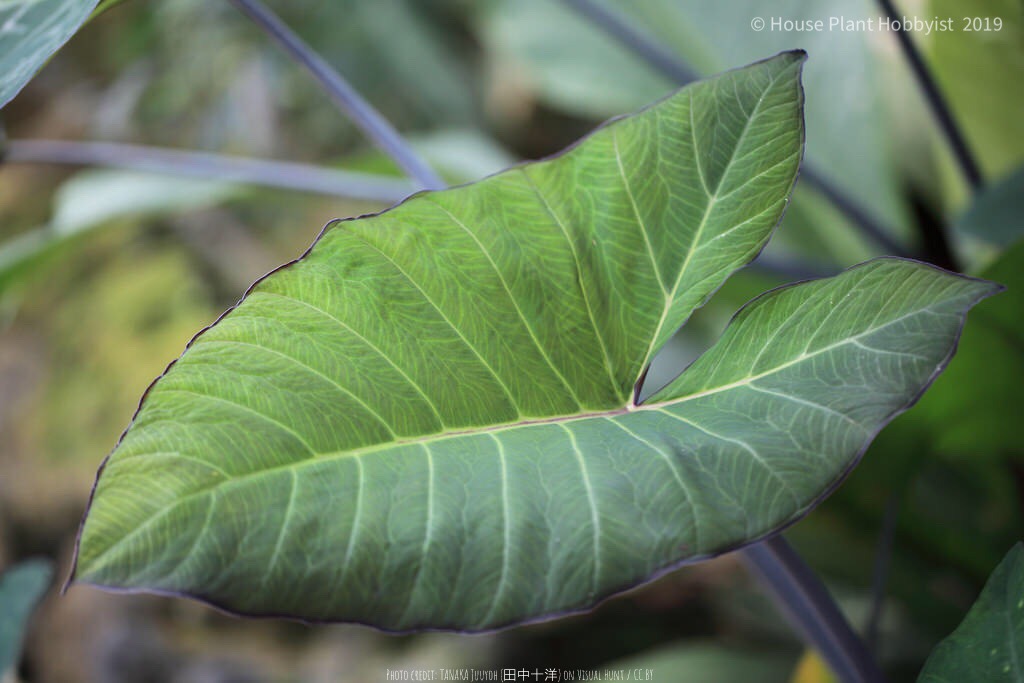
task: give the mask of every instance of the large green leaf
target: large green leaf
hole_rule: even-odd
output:
[[[6,105],[25,85],[47,61],[79,28],[89,17],[98,0],[0,0],[0,107]]]
[[[226,182],[170,177],[131,171],[95,170],[80,172],[63,183],[56,193],[52,217],[48,225],[21,234],[0,244],[0,296],[15,286],[24,286],[31,281],[31,276],[52,265],[61,255],[73,251],[80,243],[84,233],[127,217],[152,216],[173,212],[201,209],[226,200],[239,192],[239,187]]]
[[[967,681],[983,681],[987,683],[1024,682],[1024,545],[1018,543],[1010,551],[991,575],[980,596],[956,631],[938,645],[929,658],[917,683],[961,683]]]
[[[4,679],[4,675],[17,661],[25,628],[31,614],[47,589],[53,577],[53,566],[48,560],[29,560],[13,567],[0,575],[0,679]]]
[[[237,612],[365,622],[389,629],[429,627],[485,629],[585,607],[681,562],[746,544],[798,518],[848,471],[877,429],[917,395],[949,358],[966,308],[993,287],[912,262],[881,259],[834,278],[767,294],[742,311],[716,347],[652,399],[637,406],[633,392],[652,355],[731,272],[757,255],[780,216],[796,174],[801,146],[800,52],[786,54],[690,87],[635,116],[611,123],[558,158],[513,169],[470,186],[417,196],[383,214],[330,225],[306,255],[257,283],[240,304],[200,336],[147,393],[131,426],[101,471],[80,539],[75,578],[96,584],[191,594]]]

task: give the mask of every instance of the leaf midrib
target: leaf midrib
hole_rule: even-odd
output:
[[[228,481],[235,482],[244,478],[270,473],[275,471],[343,457],[359,457],[405,445],[423,445],[452,438],[482,434],[489,434],[538,425],[566,423],[598,418],[610,418],[641,411],[662,411],[666,408],[747,385],[797,364],[845,345],[855,343],[860,339],[907,318],[932,309],[927,307],[922,309],[916,309],[873,328],[825,346],[813,352],[802,354],[791,360],[757,374],[748,376],[730,383],[700,391],[674,399],[652,404],[639,404],[631,403],[624,407],[599,411],[582,411],[577,413],[438,432],[419,436],[382,442],[364,447],[323,453],[295,462],[267,468],[235,476]],[[148,453],[128,457],[118,462],[125,462],[135,457],[147,457]]]
[[[564,424],[579,420],[597,418],[610,418],[638,411],[655,411],[664,412],[667,407],[682,404],[696,399],[748,385],[759,379],[781,371],[798,363],[851,343],[907,318],[931,310],[931,306],[907,312],[882,324],[800,356],[763,372],[727,384],[656,404],[629,404],[625,407],[611,410],[595,411],[460,430],[455,430],[402,440],[384,442],[363,448],[322,454],[316,457],[254,471],[216,482],[211,486],[182,495],[170,506],[160,511],[120,538],[98,557],[109,556],[113,551],[184,502],[215,491],[225,484],[236,484],[241,481],[345,457],[355,458],[358,464],[361,457],[376,452],[404,445],[418,444],[428,448],[430,443],[456,437],[480,434],[494,434],[501,431],[542,424]],[[140,454],[111,463],[112,467],[120,463],[128,462],[134,457],[144,457],[149,454]]]
[[[718,193],[729,172],[733,168],[737,155],[741,149],[751,125],[768,93],[776,85],[776,78],[772,77],[762,91],[757,101],[746,118],[743,128],[733,148],[730,152],[728,162],[712,193],[709,188],[700,161],[696,128],[693,122],[693,97],[691,91],[688,112],[691,123],[690,129],[696,163],[699,177],[707,199],[704,211],[671,290],[667,291],[662,314],[640,367],[640,374],[636,379],[637,383],[643,375],[654,354],[654,346],[661,334],[672,307],[675,302],[679,287],[689,270],[689,266],[695,253],[702,247],[701,240],[709,219],[718,202]],[[637,218],[642,232],[647,240],[647,231],[637,212]],[[748,185],[753,179],[742,182],[739,188]],[[615,149],[617,160],[619,157],[617,143]],[[623,174],[623,180],[628,189],[628,182]],[[621,171],[621,159],[619,165]]]

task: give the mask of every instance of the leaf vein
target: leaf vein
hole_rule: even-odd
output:
[[[490,254],[477,236],[459,219],[446,208],[430,199],[430,195],[426,195],[427,199],[435,206],[441,210],[465,232],[472,239],[479,250],[484,256],[500,282],[505,292],[512,304],[528,335],[545,361],[571,395],[578,407],[583,408],[583,404],[576,392],[560,370],[555,365],[547,351],[536,335],[535,331],[527,319],[505,278]]]
[[[346,395],[354,399],[367,413],[373,417],[390,433],[393,438],[397,438],[397,434],[389,422],[382,417],[377,411],[372,408],[360,397],[344,387],[336,381],[314,367],[293,356],[283,353],[272,348],[249,342],[225,339],[204,339],[199,342],[203,345],[216,344],[247,346],[271,353],[289,361],[298,366],[306,369],[325,380]]]
[[[510,519],[507,477],[507,464],[503,444],[495,435],[489,434],[490,438],[494,441],[497,448],[501,472],[501,500],[503,527],[502,556],[502,564],[497,587],[489,608],[481,623],[485,624],[489,623],[503,595],[507,579],[511,540],[510,535]]]
[[[595,497],[585,460],[579,448],[575,435],[567,425],[559,422],[559,427],[568,435],[573,452],[580,468],[591,512],[593,533],[592,537],[594,564],[594,568],[592,580],[592,592],[595,594],[600,583],[601,555],[600,539],[601,535],[601,525]]]
[[[431,398],[426,394],[424,389],[405,372],[401,367],[396,364],[392,358],[370,340],[343,321],[324,309],[311,303],[295,297],[273,292],[260,290],[260,295],[275,297],[302,305],[334,321],[342,328],[348,331],[382,358],[403,377],[408,384],[422,397],[424,401],[437,418],[442,429],[446,427],[444,420],[437,406]]]
[[[453,323],[439,306],[404,268],[388,254],[364,237],[355,232],[349,233],[378,253],[400,273],[418,291],[425,301],[436,311],[455,334],[477,358],[481,364],[485,367],[505,393],[512,407],[518,415],[523,415],[522,411],[510,389],[496,371],[473,344],[469,341],[458,327]]]
[[[547,199],[536,185],[524,167],[520,167],[520,171],[527,181],[551,218],[564,236],[572,254],[577,276],[577,280],[595,336],[601,349],[605,370],[613,390],[618,397],[623,398],[611,361],[609,351],[603,335],[598,327],[591,302],[585,284],[585,279],[580,259],[575,244],[562,220],[558,217]]]

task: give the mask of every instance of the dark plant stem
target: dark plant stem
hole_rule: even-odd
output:
[[[1019,507],[1019,514],[1024,515],[1024,466],[1017,462],[1009,461],[1007,465],[1017,492]],[[1015,335],[1007,331],[1003,333],[1004,337],[1008,336],[1011,339],[1015,339]]]
[[[937,213],[929,200],[911,187],[908,192],[909,202],[921,241],[920,248],[925,259],[932,263],[948,270],[959,271],[959,264],[948,237],[948,228],[942,216]]]
[[[427,163],[414,152],[400,134],[331,67],[258,0],[230,0],[272,36],[298,61],[311,71],[347,114],[411,177],[430,189],[441,189],[447,186]],[[638,31],[620,21],[614,14],[586,0],[564,0],[571,6],[576,6],[580,11],[591,10],[602,18],[602,25],[644,56],[666,70],[674,79],[686,82],[695,80],[695,74],[673,57],[671,53],[650,41]],[[760,259],[754,266],[773,274],[798,279],[805,279],[820,276],[820,271],[795,262],[780,263],[769,259]]]
[[[417,155],[394,127],[347,82],[343,77],[300,38],[271,11],[258,0],[230,0],[233,4],[268,34],[293,58],[311,73],[344,113],[367,135],[370,140],[397,163],[407,175],[425,189],[440,189],[446,186],[438,174]]]
[[[946,138],[966,180],[975,191],[983,185],[982,174],[951,111],[923,57],[914,44],[908,32],[897,29],[896,36],[903,52],[930,107],[942,131]],[[897,20],[901,18],[891,0],[877,0],[880,6],[890,19]]]
[[[824,278],[834,276],[839,272],[839,268],[833,268],[802,259],[771,256],[762,254],[751,263],[751,267],[765,274],[776,277],[786,282]]]
[[[197,152],[190,152],[124,144],[51,140],[12,140],[7,143],[0,157],[4,163],[34,163],[68,165],[91,165],[127,168],[143,171],[213,179],[336,196],[394,203],[411,194],[415,189],[407,180],[288,162],[270,161]]]
[[[680,86],[697,79],[697,75],[684,61],[653,37],[637,28],[617,12],[608,9],[591,0],[562,0],[566,5],[619,41],[664,76]],[[801,179],[814,187],[825,197],[867,238],[891,255],[910,256],[908,250],[890,237],[891,231],[884,229],[867,211],[828,180],[805,160],[801,172]]]
[[[854,632],[823,584],[780,534],[742,550],[743,556],[754,573],[765,585],[779,608],[807,643],[811,644],[821,655],[838,678],[845,683],[881,683],[885,680],[863,642]]]
[[[907,257],[912,255],[909,251],[890,236],[889,232],[882,227],[861,205],[854,201],[837,187],[805,162],[801,175],[802,180],[807,184],[813,187],[844,215],[867,237],[885,250],[887,254]]]
[[[887,502],[877,545],[872,576],[872,597],[870,610],[865,629],[864,641],[868,649],[877,655],[878,649],[878,633],[885,600],[885,593],[891,562],[900,498],[899,494],[895,492],[889,495]]]

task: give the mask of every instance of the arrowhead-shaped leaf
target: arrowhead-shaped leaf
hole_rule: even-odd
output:
[[[965,681],[983,681],[987,683],[1024,683],[1024,545],[1018,543],[1010,551],[991,575],[980,596],[956,631],[938,645],[929,658],[917,683],[959,683]]]
[[[393,630],[427,627],[485,629],[583,608],[684,561],[747,544],[798,518],[844,476],[878,428],[912,401],[950,357],[966,309],[993,286],[892,258],[870,263],[834,278],[775,291],[747,306],[716,347],[643,406],[633,402],[634,388],[654,352],[733,271],[757,255],[781,215],[798,168],[802,139],[799,53],[789,53],[691,86],[637,115],[611,123],[556,159],[518,167],[465,188],[422,194],[380,215],[330,225],[306,255],[257,283],[238,306],[200,335],[147,394],[129,430],[102,469],[80,539],[75,577],[91,583],[191,595],[240,613],[365,622]]]
[[[0,107],[5,106],[29,81],[47,61],[80,27],[88,19],[98,0],[5,0],[0,3]]]

